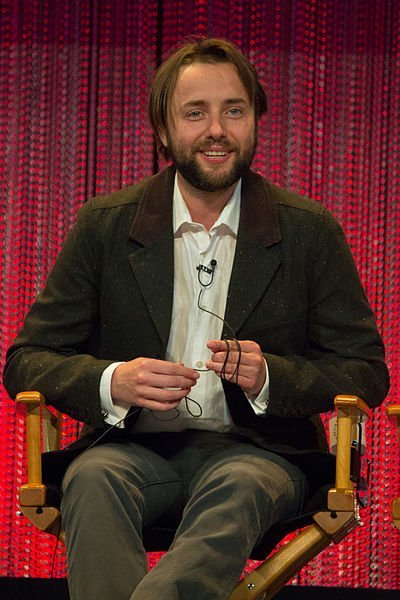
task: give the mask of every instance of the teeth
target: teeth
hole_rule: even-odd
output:
[[[226,152],[220,151],[209,151],[205,152],[206,156],[213,157],[222,157],[226,156]]]

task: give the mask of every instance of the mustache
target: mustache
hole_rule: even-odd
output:
[[[199,143],[194,146],[193,149],[194,152],[207,152],[205,151],[215,150],[215,145],[218,144],[218,150],[229,152],[238,152],[239,150],[238,146],[229,142],[228,140],[222,139],[214,139],[216,140],[211,140]]]

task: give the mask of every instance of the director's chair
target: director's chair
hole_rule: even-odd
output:
[[[364,480],[361,474],[361,436],[362,424],[370,415],[370,410],[363,400],[355,396],[341,395],[335,397],[337,441],[335,481],[329,486],[323,486],[310,500],[303,515],[273,526],[261,542],[253,551],[251,558],[263,562],[254,570],[239,581],[229,600],[247,600],[270,599],[310,561],[330,544],[340,542],[354,529],[361,525],[360,510],[365,504],[363,497]],[[27,465],[27,483],[20,487],[20,509],[33,525],[42,531],[52,534],[64,541],[59,508],[60,497],[51,487],[42,482],[42,452],[60,448],[62,418],[60,414],[46,406],[45,398],[38,392],[28,391],[19,394],[16,398],[17,406],[24,406],[26,411]],[[175,531],[161,522],[156,522],[151,529],[143,531],[144,546],[148,552],[168,550]],[[291,532],[298,532],[285,544],[279,544]]]

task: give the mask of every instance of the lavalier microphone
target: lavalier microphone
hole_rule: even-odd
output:
[[[208,274],[213,275],[217,264],[217,262],[214,258],[210,261],[210,265],[211,266],[207,267],[203,265],[199,265],[195,268],[199,271],[199,277],[200,275],[201,270],[202,271]]]

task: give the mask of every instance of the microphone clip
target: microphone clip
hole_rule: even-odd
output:
[[[212,274],[214,270],[214,268],[209,268],[203,265],[198,265],[196,268],[199,272],[202,271],[206,272],[208,274]]]
[[[198,280],[200,284],[203,288],[205,288],[209,287],[212,283],[214,279],[214,274],[217,263],[218,262],[214,259],[210,260],[210,265],[211,266],[207,267],[203,265],[198,265],[196,268],[198,272]],[[202,272],[206,273],[209,277],[209,281],[207,282],[203,282],[201,274]]]
[[[208,274],[213,274],[215,270],[217,263],[218,262],[214,259],[213,258],[210,262],[210,267],[207,267],[203,265],[199,265],[195,268],[199,271],[199,274],[201,270],[202,271],[206,272]]]

